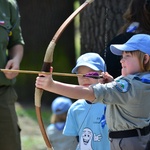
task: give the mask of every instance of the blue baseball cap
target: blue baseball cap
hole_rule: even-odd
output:
[[[118,55],[122,55],[122,52],[125,51],[134,51],[138,50],[149,55],[150,55],[150,35],[146,34],[137,34],[133,36],[125,43],[123,44],[114,44],[110,45],[110,49],[113,54]]]
[[[106,68],[105,63],[103,59],[99,54],[90,52],[88,53],[86,53],[82,55],[78,58],[76,62],[76,66],[72,69],[72,73],[77,73],[78,67],[82,66],[86,66],[96,71],[104,71],[102,72],[106,71]]]
[[[52,112],[55,114],[61,114],[67,112],[70,107],[72,103],[72,102],[69,98],[63,97],[58,97],[55,99],[54,100],[52,103]]]

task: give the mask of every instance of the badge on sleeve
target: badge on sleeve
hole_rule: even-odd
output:
[[[124,79],[118,79],[120,80],[116,80],[116,88],[119,92],[123,92],[124,93],[128,91],[130,86],[128,81]]]

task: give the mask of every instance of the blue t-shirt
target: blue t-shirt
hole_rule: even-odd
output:
[[[104,104],[98,103],[92,104],[88,103],[84,100],[78,100],[72,104],[68,112],[66,123],[65,128],[64,126],[63,134],[70,136],[79,136],[79,144],[77,148],[77,150],[110,150],[110,147],[108,137],[108,130],[107,125],[103,122],[105,122],[104,118],[105,108],[106,107]]]

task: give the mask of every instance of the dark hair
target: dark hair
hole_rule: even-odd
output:
[[[121,33],[125,32],[128,26],[133,22],[139,22],[139,24],[140,24],[138,29],[138,33],[145,33],[150,34],[150,0],[132,0],[129,4],[128,8],[124,14],[123,13],[123,17],[125,21],[125,25],[120,29],[119,33]]]

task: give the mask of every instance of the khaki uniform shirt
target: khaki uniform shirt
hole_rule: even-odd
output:
[[[0,68],[4,69],[8,59],[9,59],[8,52],[10,48],[17,44],[21,44],[23,45],[24,43],[21,32],[20,23],[20,16],[18,13],[18,8],[15,0],[0,0]],[[10,85],[13,84],[13,80],[10,80],[6,79],[5,75],[1,72],[0,73],[0,86],[6,85]]]
[[[97,84],[92,86],[93,89],[95,94],[96,100],[101,102],[107,104],[106,117],[107,122],[109,130],[112,131],[117,131],[133,129],[138,128],[142,128],[149,125],[150,121],[150,72],[146,72],[148,73],[144,73],[133,75],[129,75],[125,77],[122,77],[118,78],[113,82],[106,84]]]

